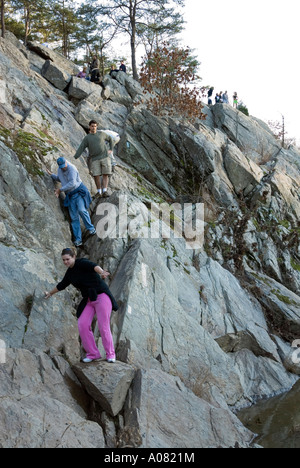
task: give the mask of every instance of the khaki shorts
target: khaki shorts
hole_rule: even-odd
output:
[[[107,157],[107,158],[100,160],[94,160],[90,159],[88,162],[88,165],[90,172],[94,177],[104,175],[112,175],[112,170],[111,157]]]

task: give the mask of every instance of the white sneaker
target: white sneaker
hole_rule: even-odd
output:
[[[88,358],[84,358],[82,361],[85,363],[89,363],[100,360],[102,358],[100,357],[101,358],[92,359]]]
[[[110,358],[112,359],[107,359],[107,362],[110,363],[115,363],[116,361],[116,359],[114,358]]]

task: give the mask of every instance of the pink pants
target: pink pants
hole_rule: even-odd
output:
[[[89,300],[78,321],[78,326],[79,332],[83,346],[86,352],[86,357],[90,359],[98,359],[102,357],[96,345],[94,335],[91,327],[94,316],[97,315],[98,325],[107,359],[114,359],[116,358],[113,340],[110,325],[110,320],[112,309],[112,304],[110,299],[105,293],[98,295],[96,302],[92,302]]]

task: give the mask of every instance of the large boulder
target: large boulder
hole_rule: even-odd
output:
[[[65,70],[54,64],[49,60],[47,60],[44,65],[42,70],[42,74],[44,78],[45,78],[52,84],[57,88],[62,91],[66,89],[71,80],[72,76],[65,71]]]
[[[228,410],[219,406],[214,406],[199,398],[184,386],[178,377],[174,377],[158,370],[151,369],[139,372],[134,382],[125,412],[125,429],[120,433],[121,443],[128,445],[138,446],[142,448],[155,447],[159,449],[174,448],[203,448],[240,447],[249,448],[253,437],[251,432],[245,429],[237,418]]]
[[[94,93],[99,89],[99,93],[97,93],[97,100],[101,100],[101,88],[87,80],[73,76],[71,80],[70,86],[68,92],[70,96],[79,100],[82,100]]]
[[[55,64],[60,68],[64,69],[68,74],[73,75],[77,75],[79,72],[79,68],[73,63],[64,56],[58,52],[49,48],[49,47],[40,44],[34,41],[30,41],[27,45],[28,50],[32,52],[36,55],[40,57],[45,61],[49,60]]]
[[[93,363],[88,366],[81,364],[76,365],[72,368],[88,393],[95,401],[99,403],[102,409],[112,416],[117,416],[124,406],[128,391],[135,374],[135,369],[131,366],[117,361],[113,366],[109,363],[103,361],[99,363]]]

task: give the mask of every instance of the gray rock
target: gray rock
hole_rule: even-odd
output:
[[[5,364],[0,364],[0,392],[2,402],[0,412],[0,444],[2,448],[73,448],[78,447],[103,448],[105,443],[102,431],[98,424],[86,420],[86,413],[73,397],[72,392],[78,394],[78,402],[80,391],[82,403],[85,395],[80,387],[68,386],[61,374],[48,356],[40,352],[32,353],[25,349],[21,350],[8,349]]]
[[[135,370],[132,366],[119,362],[113,364],[104,361],[97,363],[73,365],[73,369],[81,383],[89,394],[96,401],[100,404],[101,408],[112,416],[116,416],[123,408],[128,391],[135,374]]]
[[[31,51],[36,55],[44,59],[45,60],[49,60],[57,65],[71,75],[77,75],[79,72],[79,68],[73,63],[69,60],[63,55],[58,52],[40,44],[34,41],[32,41],[27,44],[27,48]]]
[[[112,292],[122,303],[121,309],[117,315],[114,330],[120,343],[127,343],[134,342],[136,348],[155,359],[160,359],[164,370],[181,377],[186,386],[193,389],[199,396],[206,392],[208,387],[215,386],[229,404],[234,404],[241,397],[241,390],[239,378],[232,371],[230,360],[213,339],[196,320],[186,314],[178,300],[178,288],[174,278],[160,256],[159,250],[154,249],[150,242],[138,240],[123,259],[115,276],[111,288]],[[200,376],[206,376],[203,380]],[[217,364],[222,362],[221,367]]]
[[[220,447],[227,448],[237,446],[248,448],[254,435],[244,427],[230,411],[220,407],[214,406],[197,397],[183,385],[179,379],[157,370],[150,369],[146,371],[140,371],[134,382],[125,412],[125,428],[121,435],[121,443],[132,446],[164,448],[215,448]]]
[[[241,112],[231,107],[230,105],[216,104],[210,108],[213,114],[215,126],[225,132],[229,139],[237,145],[239,149],[257,163],[264,162],[273,158],[277,155],[280,150],[280,143],[276,141],[270,130],[265,126],[267,125],[262,126],[259,121],[245,115]]]
[[[51,60],[47,60],[44,65],[42,70],[42,74],[44,78],[45,78],[52,84],[57,88],[62,91],[66,89],[71,80],[71,75],[70,75],[62,69],[61,69],[50,61]]]
[[[255,164],[252,160],[248,158],[240,151],[236,147],[229,143],[224,159],[224,164],[229,178],[237,194],[243,192],[245,196],[254,190],[261,180],[264,174],[260,167]]]
[[[73,76],[71,80],[70,86],[68,90],[69,95],[77,99],[82,100],[86,98],[94,92],[95,92],[96,85],[87,80],[76,77]],[[101,92],[99,97],[98,95],[98,99],[100,98],[101,100]]]
[[[104,78],[103,83],[105,90],[109,90],[109,95],[107,91],[104,92],[106,97],[107,96],[108,96],[110,100],[114,102],[125,106],[128,107],[132,105],[132,99],[128,92],[127,91],[124,85],[120,84],[117,80],[113,79],[108,75],[107,74]]]
[[[0,222],[0,240],[4,241],[7,235],[7,230],[5,224],[2,222]]]

